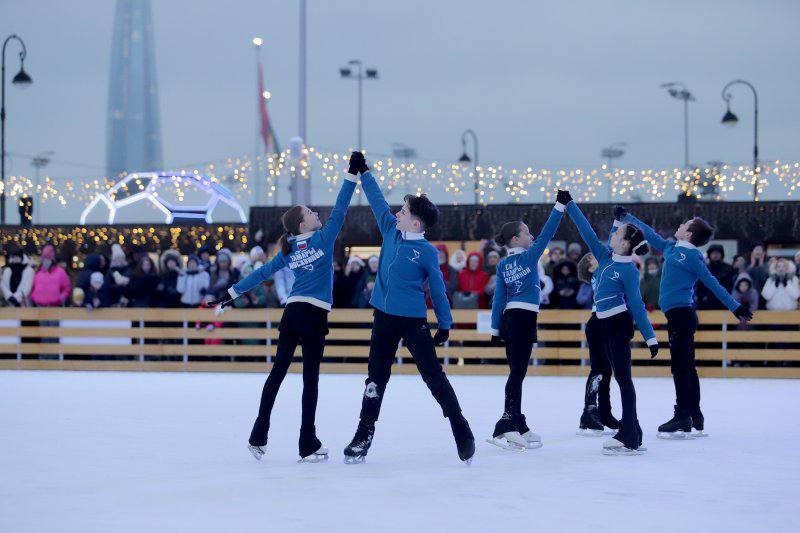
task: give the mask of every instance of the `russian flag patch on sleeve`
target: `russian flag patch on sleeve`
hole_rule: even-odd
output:
[[[298,242],[297,245],[298,250],[303,250],[307,249],[307,241],[300,241],[302,242]]]

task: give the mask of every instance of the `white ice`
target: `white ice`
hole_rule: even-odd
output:
[[[674,388],[667,378],[636,379],[639,413],[649,453],[636,457],[606,457],[601,454],[602,439],[575,436],[584,387],[583,379],[530,377],[525,381],[524,406],[530,425],[543,436],[544,448],[512,454],[485,443],[502,408],[504,377],[451,377],[479,444],[472,467],[458,461],[448,424],[418,376],[394,376],[390,382],[372,449],[364,465],[343,465],[341,452],[355,430],[364,376],[328,375],[321,377],[317,429],[332,455],[328,464],[296,464],[301,378],[290,374],[277,398],[267,455],[257,463],[245,447],[265,376],[252,374],[26,372],[0,372],[0,532],[112,532],[367,531],[645,531],[800,531],[800,465],[798,461],[800,381],[703,379],[703,405],[709,438],[689,441],[656,440],[656,426],[671,416]]]

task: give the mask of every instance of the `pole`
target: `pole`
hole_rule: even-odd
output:
[[[359,62],[358,87],[358,150],[363,152],[362,135],[362,114],[363,116],[362,107],[362,92],[363,78],[361,70],[361,65]]]
[[[298,125],[299,137],[303,139],[306,144],[308,144],[308,139],[306,131],[306,0],[300,0],[300,14],[299,43],[299,111],[298,115],[299,123]]]
[[[2,192],[0,192],[0,225],[6,225],[6,199],[5,176],[5,121],[6,117],[5,104],[5,54],[7,45],[12,39],[16,39],[21,44],[20,60],[24,61],[26,54],[26,48],[24,43],[20,37],[14,33],[5,39],[2,49],[2,61],[0,77],[0,188],[2,188]]]
[[[253,189],[254,199],[253,205],[258,205],[261,198],[261,186],[259,172],[259,167],[258,163],[260,150],[260,139],[261,135],[260,128],[260,100],[263,96],[260,93],[256,102],[257,106],[256,111],[254,152],[251,171],[255,181]],[[256,73],[257,79],[255,85],[257,89],[260,87],[260,45],[255,44]]]
[[[758,107],[758,96],[755,87],[748,81],[740,79],[736,79],[728,83],[722,90],[722,98],[728,103],[732,96],[728,93],[728,89],[735,84],[741,84],[747,86],[752,91],[754,98],[754,136],[753,159],[753,185],[754,189],[753,191],[754,201],[758,201],[759,183],[760,179],[759,160],[758,133],[758,118],[759,114]]]
[[[684,101],[684,119],[685,141],[685,161],[684,168],[689,168],[689,120],[688,107],[689,101],[687,97]]]

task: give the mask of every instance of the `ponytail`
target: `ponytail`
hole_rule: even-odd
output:
[[[643,232],[639,228],[632,224],[626,224],[623,238],[629,242],[629,252],[627,255],[635,254],[641,256],[646,255],[649,251],[649,247],[644,238]]]
[[[284,228],[285,232],[279,239],[280,250],[283,255],[288,256],[292,250],[291,240],[292,241],[293,236],[300,234],[300,225],[303,221],[304,215],[302,205],[296,205],[285,212],[281,218],[281,222]]]
[[[500,231],[494,238],[496,243],[501,246],[509,246],[511,239],[519,233],[521,223],[518,221],[506,222],[502,227]]]

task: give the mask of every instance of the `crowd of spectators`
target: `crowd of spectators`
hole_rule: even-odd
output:
[[[115,243],[103,253],[90,254],[83,258],[82,268],[72,271],[51,244],[44,246],[39,256],[27,256],[17,249],[8,250],[0,277],[1,303],[7,306],[80,306],[90,309],[108,307],[199,307],[224,294],[230,286],[265,263],[269,259],[262,246],[255,246],[246,253],[208,247],[200,248],[197,254],[184,257],[176,250],[165,250],[157,256],[137,248],[127,250]],[[709,270],[735,299],[753,310],[797,310],[800,297],[800,251],[792,258],[768,256],[763,245],[755,245],[746,255],[737,255],[727,263],[723,246],[712,244],[706,252]],[[490,309],[494,295],[498,264],[506,251],[492,241],[481,241],[478,251],[467,253],[461,249],[449,250],[445,244],[438,244],[439,262],[449,301],[454,309]],[[577,279],[577,264],[585,250],[581,244],[573,242],[565,249],[553,245],[539,263],[539,274],[542,284],[542,309],[590,309],[592,305],[592,286]],[[379,256],[352,256],[334,263],[333,304],[335,308],[368,308],[378,269]],[[285,304],[294,281],[292,270],[282,269],[270,280],[237,299],[235,307],[278,307]],[[640,271],[642,297],[648,310],[657,310],[663,258],[652,254],[636,263]],[[699,283],[695,296],[698,310],[724,309],[718,299]]]

